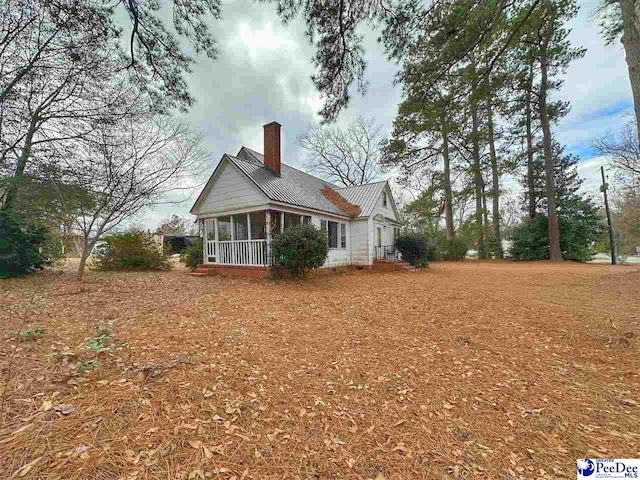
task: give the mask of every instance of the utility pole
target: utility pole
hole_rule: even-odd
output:
[[[617,263],[616,247],[615,243],[614,232],[609,206],[607,193],[608,185],[605,178],[604,168],[602,165],[601,167],[602,185],[600,189],[604,195],[604,201],[607,219],[609,235],[610,244],[611,260],[612,265],[616,265]]]

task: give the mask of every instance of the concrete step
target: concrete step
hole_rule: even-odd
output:
[[[187,273],[191,276],[198,277],[204,277],[210,275],[207,273],[200,272],[196,271],[195,271]]]

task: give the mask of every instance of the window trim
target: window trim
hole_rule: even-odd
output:
[[[337,222],[330,220],[320,219],[320,229],[327,234],[329,249],[332,250],[347,250],[346,231],[346,222]],[[333,223],[336,224],[337,234],[336,243],[336,247],[331,247],[331,240],[329,232],[329,223]],[[343,238],[342,235],[344,229],[344,247],[342,242]]]

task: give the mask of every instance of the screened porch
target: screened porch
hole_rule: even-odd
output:
[[[271,237],[273,233],[281,232],[289,226],[304,223],[311,223],[311,216],[272,210],[260,210],[241,214],[225,215],[204,219],[204,263],[237,266],[269,266],[271,262]]]

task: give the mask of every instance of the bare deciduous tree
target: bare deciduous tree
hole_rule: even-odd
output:
[[[610,136],[603,138],[596,142],[596,149],[602,155],[609,156],[613,165],[617,170],[619,174],[640,181],[640,146],[636,132],[636,128],[633,123],[629,123],[623,130],[618,137]]]
[[[332,183],[347,186],[358,185],[371,182],[376,178],[378,163],[378,142],[380,138],[381,127],[376,126],[374,119],[366,119],[360,117],[344,130],[337,127],[324,127],[320,125],[310,125],[297,139],[297,144],[309,152],[304,168]]]
[[[0,199],[0,205],[11,208],[24,177],[66,155],[72,142],[92,133],[100,124],[113,122],[137,108],[139,95],[128,74],[121,69],[122,55],[117,38],[117,30],[110,21],[110,13],[102,7],[88,3],[75,8],[68,2],[51,2],[35,0],[15,0],[0,8],[0,175],[9,179]]]
[[[82,253],[77,278],[82,279],[86,261],[93,248],[102,235],[111,231],[146,208],[162,202],[178,203],[187,199],[188,195],[179,193],[192,190],[199,177],[207,156],[201,147],[201,137],[193,133],[187,125],[157,116],[142,123],[126,120],[102,127],[91,142],[85,142],[66,162],[63,183],[76,185],[88,194],[78,207],[79,213],[74,222],[84,238]]]

